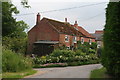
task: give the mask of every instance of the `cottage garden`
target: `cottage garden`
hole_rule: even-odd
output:
[[[92,64],[99,63],[100,60],[99,59],[97,56],[96,52],[97,48],[95,47],[97,47],[96,43],[92,43],[90,46],[89,43],[85,42],[86,43],[82,44],[79,42],[78,43],[78,48],[74,49],[74,51],[70,50],[69,50],[65,47],[60,48],[55,50],[50,54],[45,56],[40,57],[36,56],[33,57],[34,65],[33,67],[38,68],[53,67],[60,67],[71,66],[75,66],[87,64]]]

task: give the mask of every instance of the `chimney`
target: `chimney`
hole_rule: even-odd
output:
[[[78,28],[78,26],[77,21],[75,21],[74,26],[77,30]]]
[[[65,23],[67,23],[67,18],[65,18]]]
[[[40,14],[38,12],[37,17],[36,23],[37,25],[40,21]]]
[[[76,20],[74,25],[78,25]]]

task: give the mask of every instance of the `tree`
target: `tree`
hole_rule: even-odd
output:
[[[18,53],[25,53],[26,51],[27,39],[27,35],[25,31],[28,27],[28,25],[23,21],[15,21],[17,20],[13,17],[12,16],[13,13],[18,14],[19,12],[15,6],[11,3],[7,2],[3,2],[2,5],[2,10],[3,8],[2,14],[3,12],[2,19],[2,24],[3,22],[2,27],[3,32],[2,30],[3,35],[2,33],[3,37],[2,35],[3,39],[2,37],[3,46],[7,47],[7,48],[12,50]]]
[[[16,29],[16,18],[15,20],[12,16],[12,13],[18,14],[19,12],[16,7],[12,4],[7,2],[3,2],[2,5],[2,36],[4,36],[2,37],[7,36],[13,33]]]
[[[108,6],[106,10],[106,22],[105,26],[103,39],[104,43],[104,49],[102,55],[102,62],[104,66],[104,68],[105,66],[109,74],[114,75],[112,76],[119,77],[120,75],[120,37],[119,39],[120,35],[120,2],[109,2]]]

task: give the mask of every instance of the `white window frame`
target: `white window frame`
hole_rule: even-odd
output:
[[[69,36],[67,35],[65,35],[65,42],[69,42]],[[66,40],[66,38],[67,38],[67,39]]]
[[[89,39],[89,43],[91,46],[92,42],[92,39]]]
[[[74,36],[74,43],[77,43],[77,38],[78,37]]]
[[[84,38],[81,38],[81,44],[84,44]]]

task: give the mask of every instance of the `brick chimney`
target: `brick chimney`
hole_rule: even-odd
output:
[[[40,21],[40,14],[38,12],[37,17],[36,23],[37,25]]]
[[[77,21],[75,21],[74,26],[77,30],[78,28],[78,26]]]

